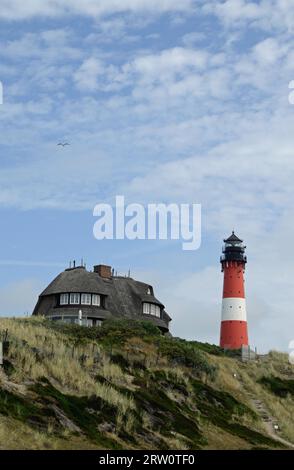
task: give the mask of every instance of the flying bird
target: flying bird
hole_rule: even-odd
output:
[[[67,143],[69,142],[65,142],[63,143],[61,142],[56,145],[58,146],[63,146],[63,147],[71,144]]]

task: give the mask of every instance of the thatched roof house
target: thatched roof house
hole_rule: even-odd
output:
[[[67,269],[57,276],[40,295],[32,315],[44,315],[53,320],[84,324],[90,326],[100,325],[102,321],[108,318],[129,318],[149,320],[165,333],[169,331],[169,323],[171,319],[165,310],[163,304],[154,296],[153,287],[145,283],[135,280],[130,277],[116,276],[110,266],[96,265],[93,272],[88,271],[84,266],[75,267]]]

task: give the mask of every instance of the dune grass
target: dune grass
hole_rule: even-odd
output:
[[[179,449],[220,448],[222,435],[225,448],[274,448],[278,445],[268,437],[261,422],[254,412],[244,388],[261,397],[273,414],[283,421],[282,434],[289,439],[293,439],[293,399],[289,395],[285,398],[277,397],[262,381],[262,377],[290,378],[292,371],[283,355],[271,353],[267,362],[244,364],[232,357],[225,357],[216,346],[163,337],[155,327],[145,322],[105,322],[102,328],[88,328],[49,322],[40,317],[25,319],[0,319],[0,331],[8,330],[9,346],[4,369],[0,374],[0,436],[9,433],[9,439],[6,443],[7,448],[108,448]]]

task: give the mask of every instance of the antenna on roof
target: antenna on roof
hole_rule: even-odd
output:
[[[75,268],[76,261],[74,259],[73,262],[73,267]]]
[[[129,268],[128,272],[128,276],[130,279],[131,275],[131,272]]]
[[[114,275],[114,268],[112,268],[111,272],[112,278]]]
[[[81,258],[81,265],[83,268],[84,265],[83,258]]]

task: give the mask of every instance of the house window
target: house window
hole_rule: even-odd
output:
[[[149,314],[150,312],[150,304],[148,303],[143,303],[143,313],[145,314]]]
[[[69,295],[67,294],[61,294],[60,297],[60,305],[64,305],[68,304],[69,299]]]
[[[155,304],[151,304],[150,307],[150,314],[155,316],[156,312],[156,306]]]
[[[99,306],[100,306],[101,302],[100,303],[101,298],[100,300],[100,295],[96,294],[93,294],[92,297],[92,305]]]
[[[70,296],[70,304],[79,304],[80,302],[80,294],[78,293],[71,293]]]
[[[91,305],[91,294],[86,293],[82,293],[81,296],[81,304],[86,305]]]
[[[150,303],[144,302],[143,305],[143,313],[145,314],[149,314],[157,317],[160,318],[160,308],[158,305]]]

